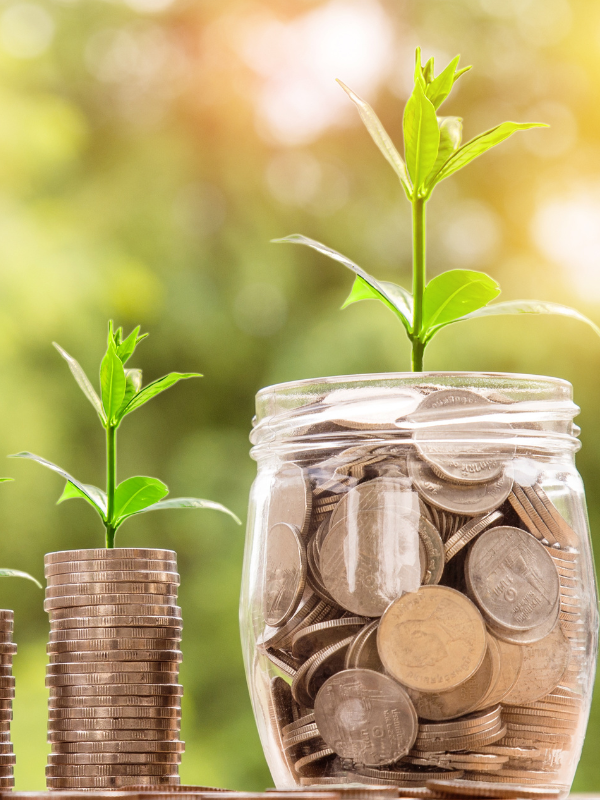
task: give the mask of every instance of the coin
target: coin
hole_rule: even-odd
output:
[[[159,625],[158,620],[167,619],[166,625],[182,624],[182,617],[181,608],[175,605],[145,605],[137,604],[80,607],[53,609],[48,612],[53,629],[95,627],[105,624],[109,626],[129,625]]]
[[[377,619],[365,625],[350,644],[346,653],[344,669],[360,668],[383,672],[384,668],[377,649],[377,631],[379,623]]]
[[[444,570],[445,558],[444,545],[440,534],[433,524],[422,515],[419,520],[419,532],[420,544],[425,551],[426,557],[424,560],[425,571],[421,576],[421,583],[424,585],[432,585],[440,582]]]
[[[488,634],[488,647],[482,664],[472,676],[459,686],[446,692],[417,692],[409,689],[409,694],[415,706],[417,713],[420,718],[431,720],[448,720],[463,716],[481,706],[483,700],[491,687],[494,674],[494,644],[489,642],[491,638]]]
[[[65,778],[58,778],[50,777],[46,778],[46,782],[48,789],[74,789],[78,788],[91,789],[106,789],[117,788],[129,785],[136,785],[140,783],[145,779],[149,785],[167,782],[175,784],[179,784],[179,777],[177,776],[159,778],[155,776],[117,776],[113,777],[91,778],[93,777],[78,778],[73,777]]]
[[[176,683],[168,683],[158,682],[146,684],[140,683],[133,688],[130,680],[120,682],[116,679],[113,683],[94,685],[82,681],[80,685],[58,685],[54,684],[52,688],[52,697],[60,698],[83,697],[87,696],[94,697],[126,697],[138,695],[144,697],[183,696],[183,687]]]
[[[503,699],[503,703],[509,705],[518,705],[539,700],[554,689],[559,683],[568,666],[570,654],[570,645],[558,627],[551,634],[543,639],[533,644],[523,646],[523,660],[521,670],[517,680],[510,691]]]
[[[85,686],[90,687],[99,685],[122,684],[168,684],[177,682],[177,673],[173,672],[108,672],[77,674],[46,674],[46,687],[79,686]],[[120,667],[130,662],[118,662]],[[0,677],[0,682],[9,679]]]
[[[503,518],[503,514],[497,510],[488,514],[473,518],[467,522],[454,534],[447,540],[444,546],[446,562],[453,558],[457,553],[477,536],[485,530]]]
[[[152,609],[159,609],[165,606],[172,606],[176,604],[178,598],[174,595],[156,594],[144,594],[126,593],[124,594],[95,594],[53,597],[47,597],[44,601],[44,611],[51,611],[57,609],[71,609],[76,607],[97,605],[101,610],[111,606],[130,605],[125,613],[136,613],[135,608],[141,606],[140,614],[163,613],[159,611],[153,611]],[[115,611],[100,610],[99,614],[111,614]]]
[[[146,708],[158,708],[181,707],[181,695],[119,695],[111,696],[109,701],[108,696],[65,696],[57,695],[53,692],[48,701],[48,709],[86,709],[90,710],[103,708],[107,706],[118,707],[122,713],[129,708],[139,708],[143,713]]]
[[[164,650],[156,649],[134,650],[109,650],[102,651],[66,652],[49,654],[51,665],[67,665],[76,663],[125,662],[149,662],[154,663],[159,662],[163,664],[169,661],[172,665],[171,669],[175,670],[177,665],[182,662],[182,654],[180,650]],[[146,667],[140,667],[141,671]],[[74,671],[72,668],[66,671]],[[175,642],[176,647],[179,642]]]
[[[60,562],[45,565],[44,576],[48,578],[67,573],[118,571],[129,572],[133,571],[168,572],[177,573],[177,562],[173,560],[114,559],[104,558],[96,560],[91,560]]]
[[[306,550],[301,538],[299,529],[287,523],[279,522],[269,529],[266,547],[266,561],[263,605],[265,622],[272,627],[279,627],[289,620],[296,610],[301,600],[306,580]]]
[[[63,562],[85,561],[94,560],[130,559],[163,560],[176,562],[177,556],[175,551],[162,549],[118,548],[109,549],[103,548],[91,549],[59,551],[46,554],[44,558],[45,567],[51,564]]]
[[[422,397],[418,392],[409,387],[389,387],[386,392],[385,387],[379,387],[375,390],[369,387],[359,387],[348,389],[339,389],[329,393],[321,402],[326,406],[333,406],[331,413],[336,415],[335,421],[341,426],[356,430],[367,429],[379,430],[393,428],[395,421],[405,416],[415,410]],[[378,402],[372,402],[376,398]]]
[[[45,592],[46,600],[53,598],[68,598],[79,596],[109,595],[118,593],[135,595],[176,595],[179,583],[142,581],[138,582],[129,580],[127,581],[70,583],[47,586]]]
[[[270,504],[268,512],[268,530],[281,523],[286,523],[298,529],[300,534],[305,533],[310,517],[312,495],[303,469],[293,462],[285,462],[277,471],[273,477],[272,489],[270,495]]]
[[[71,643],[83,643],[91,641],[121,639],[144,639],[148,640],[163,639],[181,640],[182,632],[182,626],[165,626],[159,627],[152,627],[148,626],[100,627],[78,628],[50,630],[50,643],[66,642]]]
[[[549,800],[559,797],[561,790],[557,787],[537,787],[521,785],[515,785],[508,787],[499,786],[495,783],[479,781],[475,784],[468,780],[455,779],[449,780],[443,780],[429,779],[427,783],[428,788],[446,795],[459,796],[471,796],[485,798],[536,798],[536,800]]]
[[[480,614],[472,602],[458,591],[444,586],[425,586],[415,593],[405,595],[391,604],[384,614],[379,625],[377,640],[379,654],[384,665],[391,675],[402,684],[418,691],[438,690],[445,691],[456,687],[470,678],[482,663],[487,647],[485,626]]]
[[[299,629],[329,618],[335,615],[335,609],[312,593],[309,597],[305,597],[305,602],[301,604],[292,617],[278,630],[259,641],[259,643],[266,647],[284,647],[291,643],[291,638]]]
[[[328,679],[318,692],[315,702],[315,720],[321,735],[330,748],[343,758],[349,758],[361,764],[376,765],[392,763],[410,750],[417,733],[417,717],[413,704],[404,689],[387,676],[368,670],[356,669],[342,671]]]
[[[179,671],[179,663],[174,654],[171,660],[162,661],[145,659],[139,662],[120,661],[116,659],[112,661],[101,661],[78,663],[79,662],[51,663],[46,665],[46,676],[80,673],[94,674],[116,672],[135,672],[160,674],[169,672],[173,673]],[[181,651],[176,651],[177,655]]]
[[[303,707],[312,708],[318,690],[325,680],[335,673],[343,669],[346,651],[354,637],[350,636],[316,653],[303,663],[294,677],[292,684],[292,694],[295,700]]]
[[[326,588],[339,605],[357,615],[371,617],[380,616],[391,601],[406,591],[415,591],[420,586],[419,540],[419,517],[415,493],[407,491],[404,479],[376,478],[351,489],[340,502],[331,517],[329,531],[323,543],[320,555],[321,574]]]
[[[149,764],[153,763],[172,764],[180,764],[182,756],[181,753],[76,753],[72,754],[52,753],[48,754],[48,763],[51,765],[104,764]]]
[[[296,633],[292,639],[292,653],[295,658],[306,659],[316,652],[336,643],[361,630],[368,621],[365,617],[347,617],[338,619],[321,622],[303,629]]]
[[[61,754],[110,753],[183,753],[185,749],[185,742],[174,740],[137,740],[133,741],[127,740],[116,740],[112,741],[87,741],[52,743],[52,749],[59,747]]]
[[[47,587],[56,589],[60,586],[83,587],[83,593],[88,593],[84,587],[100,584],[111,583],[130,585],[135,584],[151,585],[158,584],[167,584],[171,586],[180,586],[180,575],[175,571],[133,571],[103,570],[105,571],[75,572],[61,573],[47,578]],[[122,591],[130,591],[128,588]],[[78,592],[68,592],[74,594]]]
[[[453,388],[440,390],[423,398],[417,410],[411,414],[410,419],[417,426],[413,433],[413,439],[421,455],[443,479],[466,484],[490,482],[501,474],[507,460],[511,458],[515,451],[514,445],[501,445],[495,440],[486,445],[486,437],[497,435],[505,426],[496,422],[481,420],[482,416],[494,411],[494,405],[484,397],[473,391]],[[469,425],[468,418],[473,417],[473,423]]]
[[[483,700],[492,707],[503,700],[515,684],[520,673],[523,657],[523,651],[521,647],[507,643],[495,637],[490,634],[490,638],[494,640],[500,656],[500,669],[496,683],[492,686],[489,694]]]
[[[150,741],[154,740],[165,741],[172,740],[177,741],[179,736],[179,729],[148,729],[142,730],[120,729],[105,730],[101,729],[49,730],[47,736],[47,742],[79,742],[112,741]]]
[[[470,549],[466,564],[466,573],[469,587],[479,607],[491,622],[513,631],[528,631],[545,623],[554,615],[559,593],[559,583],[556,568],[545,548],[531,536],[522,530],[502,525],[482,533]]]
[[[177,766],[170,764],[159,763],[157,764],[125,764],[65,765],[50,765],[46,767],[46,777],[79,777],[122,776],[160,776],[177,774]]]
[[[127,717],[118,719],[110,718],[90,718],[61,719],[51,718],[51,732],[62,731],[137,731],[142,730],[147,732],[165,730],[170,732],[179,730],[181,723],[180,718],[138,718]]]
[[[308,766],[314,764],[314,762],[319,761],[332,755],[334,755],[334,751],[330,748],[325,748],[298,759],[295,763],[295,770],[302,774]]]
[[[408,466],[409,476],[420,495],[428,502],[446,511],[461,515],[474,516],[488,513],[497,509],[508,496],[512,486],[512,479],[506,470],[498,478],[488,483],[480,483],[471,485],[451,483],[438,477],[429,466],[415,455],[411,454],[408,459]]]
[[[49,708],[49,719],[53,720],[60,719],[90,719],[94,720],[105,718],[118,721],[128,718],[142,719],[147,718],[166,718],[181,719],[181,707],[160,706],[156,707],[136,707],[109,706],[99,707],[93,706],[91,707],[81,707]]]

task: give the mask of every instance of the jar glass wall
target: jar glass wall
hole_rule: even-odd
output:
[[[566,381],[527,375],[451,373],[398,374],[319,379],[279,385],[259,391],[252,440],[258,471],[251,493],[240,615],[246,671],[260,738],[277,788],[354,782],[418,787],[433,779],[551,786],[567,794],[580,756],[590,706],[596,658],[598,621],[596,591],[583,487],[573,459],[578,446],[572,388]]]

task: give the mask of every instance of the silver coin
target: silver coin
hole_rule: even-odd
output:
[[[414,430],[413,439],[421,456],[427,461],[438,476],[449,481],[465,484],[485,483],[499,478],[507,462],[514,455],[515,445],[500,445],[497,440],[486,444],[486,438],[494,438],[506,426],[495,422],[482,420],[481,417],[493,411],[495,405],[474,391],[459,389],[445,389],[432,393],[423,399],[415,413],[411,414],[410,420],[420,426]],[[469,424],[469,417],[478,418]]]
[[[466,572],[469,588],[482,612],[493,624],[515,631],[527,631],[544,624],[554,615],[560,588],[557,570],[546,549],[531,535],[520,529],[502,526],[483,532],[470,549],[466,563]]]
[[[332,515],[329,532],[322,545],[320,556],[320,564],[323,581],[328,591],[340,606],[360,616],[375,617],[381,615],[389,603],[407,591],[416,591],[420,585],[419,526],[420,517],[415,493],[407,491],[405,479],[377,478],[351,489],[343,498]]]
[[[391,678],[371,670],[354,669],[343,671],[332,676],[320,689],[315,700],[315,720],[321,735],[329,747],[340,756],[368,766],[391,764],[408,752],[414,743],[417,734],[418,722],[414,706],[404,689]]]
[[[426,462],[420,459],[417,455],[411,454],[408,459],[408,471],[415,487],[424,500],[446,511],[461,515],[474,516],[488,513],[498,508],[506,499],[510,492],[513,481],[507,469],[498,478],[487,483],[480,483],[472,485],[452,483],[437,476]]]
[[[285,462],[274,475],[272,488],[270,494],[270,503],[268,513],[268,530],[278,523],[286,523],[298,529],[301,534],[305,533],[310,519],[312,500],[312,495],[304,469],[292,462]]]
[[[269,529],[266,547],[265,581],[263,599],[264,620],[271,627],[280,627],[294,614],[302,598],[306,579],[307,564],[305,547],[297,528],[287,523],[277,523]]]

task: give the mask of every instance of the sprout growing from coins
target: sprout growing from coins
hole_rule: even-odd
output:
[[[460,56],[455,57],[439,75],[434,76],[434,59],[430,58],[425,65],[421,66],[421,52],[418,47],[416,54],[414,89],[404,109],[403,126],[405,158],[402,157],[370,105],[340,81],[340,85],[356,105],[361,118],[373,140],[395,172],[412,207],[413,233],[413,280],[412,293],[397,284],[377,280],[345,256],[321,243],[298,234],[273,241],[307,245],[339,262],[356,274],[353,287],[342,308],[361,300],[378,299],[395,314],[404,327],[412,346],[412,371],[422,371],[424,352],[427,345],[440,330],[455,322],[495,315],[538,314],[556,314],[571,317],[587,323],[600,335],[600,328],[576,310],[559,304],[532,300],[507,301],[488,305],[501,293],[498,283],[483,272],[459,269],[447,271],[426,282],[426,207],[435,186],[518,131],[547,126],[536,122],[504,122],[461,145],[462,118],[455,116],[437,116],[437,111],[450,94],[455,82],[472,67],[458,68]]]
[[[106,548],[114,548],[116,532],[123,523],[132,516],[150,511],[173,508],[208,508],[224,512],[241,524],[236,515],[224,506],[213,501],[190,497],[165,499],[169,489],[160,479],[144,476],[129,477],[117,485],[117,430],[125,417],[179,381],[202,376],[196,373],[184,373],[172,372],[142,387],[142,370],[125,367],[138,345],[148,334],[139,335],[139,325],[124,339],[121,327],[114,331],[112,320],[109,324],[107,349],[100,366],[100,397],[78,362],[58,345],[54,345],[66,362],[79,386],[94,408],[106,432],[106,452],[107,474],[106,491],[92,485],[82,483],[56,464],[29,452],[23,452],[10,456],[34,460],[65,478],[67,482],[58,503],[75,498],[85,499],[99,513],[106,530]]]

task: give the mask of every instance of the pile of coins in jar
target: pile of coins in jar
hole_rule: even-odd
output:
[[[504,411],[511,400],[470,390],[425,386],[405,391],[408,413],[394,423],[401,434],[387,437],[376,428],[391,428],[385,402],[379,420],[364,405],[348,403],[347,416],[332,423],[364,432],[359,443],[337,448],[320,446],[281,460],[273,477],[268,517],[262,609],[265,625],[256,645],[269,664],[272,731],[296,785],[312,786],[356,782],[416,789],[432,780],[539,786],[560,785],[561,769],[584,722],[579,676],[586,649],[578,536],[544,489],[543,456],[524,453],[514,442],[509,424],[492,421],[495,410]]]
[[[179,741],[182,687],[178,682],[182,620],[176,597],[179,583],[175,552],[166,550],[121,549],[54,552],[45,556],[46,593],[45,608],[51,620],[46,685],[50,688],[48,734],[51,749],[46,770],[48,789],[101,789],[143,784],[179,784],[178,769],[184,744]]]

